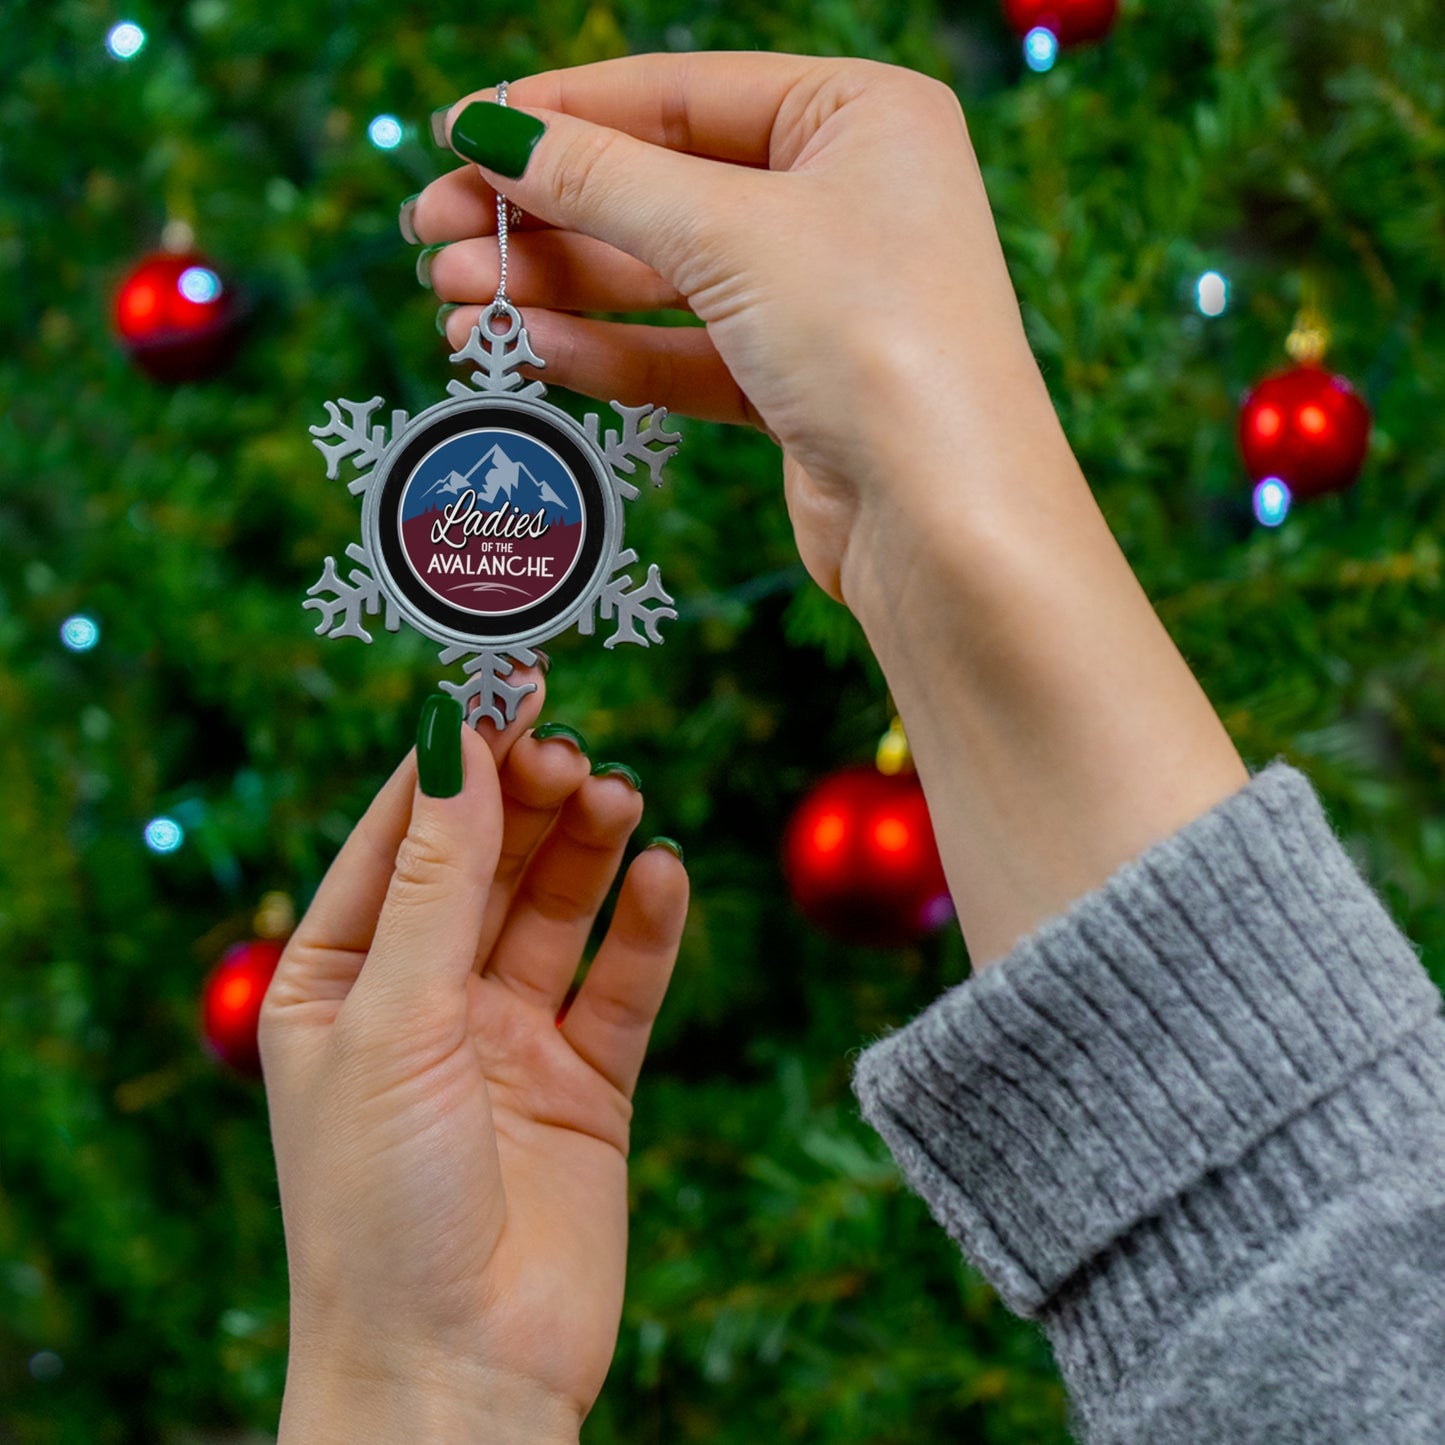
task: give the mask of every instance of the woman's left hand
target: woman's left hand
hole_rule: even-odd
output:
[[[459,708],[436,733],[443,747],[460,741],[463,785],[453,797],[429,797],[419,787],[415,752],[404,760],[350,836],[286,949],[264,1003],[260,1037],[291,1277],[291,1348],[280,1441],[372,1440],[572,1441],[601,1390],[616,1347],[626,1270],[628,1148],[632,1093],[677,954],[687,903],[686,872],[670,850],[649,847],[630,866],[610,928],[574,1001],[558,1019],[591,930],[643,808],[640,794],[619,774],[590,775],[586,756],[566,738],[538,739],[525,731],[541,707],[540,687],[505,734],[461,727]]]

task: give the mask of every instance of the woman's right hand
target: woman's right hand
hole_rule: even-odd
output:
[[[848,564],[861,532],[887,549],[905,513],[926,533],[978,499],[938,496],[936,469],[915,464],[921,451],[942,433],[963,454],[975,453],[1005,407],[1024,431],[1058,425],[1028,344],[960,106],[946,86],[909,70],[867,61],[750,53],[638,55],[511,82],[507,104],[546,123],[519,179],[469,164],[431,183],[409,210],[419,240],[452,243],[429,257],[431,285],[441,299],[464,304],[448,318],[448,338],[459,346],[496,289],[495,185],[526,214],[511,234],[508,290],[546,364],[546,379],[593,397],[660,404],[685,415],[762,426],[784,449],[786,496],[802,560],[829,595],[852,602]],[[694,312],[706,329],[593,320],[579,312],[633,313],[671,307]],[[454,104],[445,119],[453,150],[476,153],[473,102],[495,99],[487,89]],[[851,568],[882,576],[907,560],[873,557]]]

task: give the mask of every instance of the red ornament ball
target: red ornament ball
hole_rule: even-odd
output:
[[[162,252],[146,257],[124,279],[115,296],[114,321],[117,335],[131,358],[157,380],[172,382],[202,379],[222,369],[232,358],[239,314],[234,294],[211,264],[196,252]]]
[[[1265,378],[1246,395],[1239,416],[1238,439],[1245,465],[1255,483],[1274,476],[1285,482],[1295,497],[1308,497],[1347,490],[1356,481],[1366,456],[1371,426],[1370,410],[1347,380],[1310,361]]]
[[[1103,39],[1111,30],[1117,16],[1118,0],[1004,0],[1005,17],[1020,39],[1026,37],[1034,30],[1041,27],[1052,32],[1061,47]]]
[[[945,924],[955,915],[921,786],[913,772],[887,776],[868,765],[839,770],[817,784],[799,806],[788,826],[784,843],[784,867],[791,894],[800,911],[819,928],[845,941],[893,947],[915,941]]]
[[[258,1036],[259,1011],[285,946],[277,940],[254,940],[234,945],[225,954],[204,983],[202,1001],[202,1033],[209,1053],[240,1073],[259,1078],[261,1070]]]

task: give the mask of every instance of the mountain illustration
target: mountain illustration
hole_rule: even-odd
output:
[[[494,444],[464,475],[453,470],[444,478],[433,483],[424,494],[428,503],[442,496],[456,496],[473,487],[477,493],[477,506],[491,510],[503,500],[509,501],[515,510],[532,513],[543,509],[549,522],[567,523],[576,520],[572,514],[574,510],[545,480],[537,478],[525,463],[511,459],[499,444]]]

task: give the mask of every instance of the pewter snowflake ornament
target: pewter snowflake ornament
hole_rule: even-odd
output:
[[[468,343],[450,360],[474,365],[469,381],[451,380],[447,398],[410,419],[401,409],[391,412],[390,430],[371,419],[384,400],[326,402],[327,425],[309,429],[334,481],[346,461],[359,474],[347,484],[353,495],[362,493],[361,540],[345,549],[353,568],[343,578],[332,556],[302,606],[320,613],[316,634],[373,641],[362,620],[381,614],[387,631],[398,631],[401,620],[442,645],[441,664],[462,663],[465,681],[440,680],[440,687],[459,700],[470,725],[487,716],[500,730],[514,719],[520,702],[536,685],[507,682],[516,665],[535,664],[535,647],[572,626],[591,636],[599,619],[616,627],[603,645],[662,643],[658,624],[677,615],[654,563],[634,586],[635,551],[623,547],[623,505],[640,495],[631,480],[641,464],[660,488],[664,464],[676,453],[681,435],[665,429],[666,408],[610,403],[622,425],[603,434],[597,413],[580,424],[544,398],[544,383],[520,375],[523,364],[542,369],[517,309],[500,300],[474,326]]]

